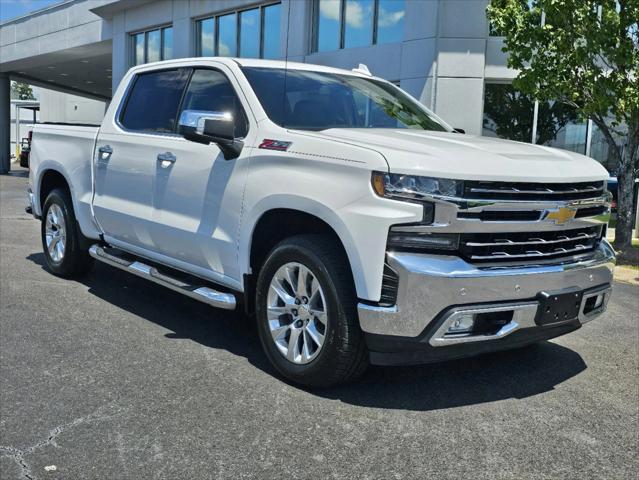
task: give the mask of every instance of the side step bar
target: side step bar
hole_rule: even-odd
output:
[[[155,267],[148,265],[136,260],[130,260],[108,253],[101,245],[95,244],[89,248],[89,254],[97,260],[154,282],[158,284],[215,307],[230,310],[236,309],[236,301],[235,294],[220,292],[206,286],[200,286],[187,283],[159,272]]]

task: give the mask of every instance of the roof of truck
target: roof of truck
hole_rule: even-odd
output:
[[[132,67],[131,70],[147,70],[151,67],[158,67],[163,65],[182,64],[190,62],[196,63],[205,60],[214,60],[228,65],[234,63],[242,67],[250,67],[282,69],[332,73],[350,75],[366,78],[376,78],[373,73],[369,74],[362,70],[355,70],[341,69],[327,66],[308,63],[294,62],[279,60],[271,60],[247,58],[225,57],[194,57],[192,58],[182,58],[149,63]],[[352,65],[356,69],[360,65]]]
[[[231,58],[241,66],[246,67],[274,68],[299,70],[334,73],[349,74],[359,74],[359,72],[353,72],[352,70],[342,69],[308,63],[295,62],[276,60],[271,60],[247,58]],[[353,69],[359,66],[357,65],[353,65]]]

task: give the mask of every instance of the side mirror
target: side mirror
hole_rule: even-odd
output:
[[[466,133],[464,129],[459,128],[455,128],[453,129],[455,133],[465,134]]]
[[[238,157],[243,147],[243,142],[235,138],[235,124],[233,116],[230,112],[216,112],[192,110],[184,110],[181,115],[178,124],[178,133],[188,140],[204,144],[216,143],[222,152],[226,161]]]

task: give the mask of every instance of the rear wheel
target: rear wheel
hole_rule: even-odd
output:
[[[322,235],[300,235],[282,241],[270,253],[259,273],[256,290],[256,306],[258,330],[263,347],[270,361],[281,374],[294,382],[313,387],[328,386],[354,380],[363,373],[368,363],[368,354],[358,320],[356,308],[357,302],[350,270],[343,252],[331,237]]]
[[[84,238],[77,225],[70,196],[65,189],[54,189],[49,194],[44,202],[41,229],[42,245],[47,266],[52,273],[64,277],[73,277],[80,276],[90,270],[94,263],[87,250],[82,246]]]

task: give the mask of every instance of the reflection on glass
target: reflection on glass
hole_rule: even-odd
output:
[[[371,45],[373,40],[373,12],[374,4],[373,0],[346,0],[345,11],[345,22],[344,45],[345,48],[364,46]]]
[[[135,65],[139,65],[145,63],[145,33],[141,33],[134,36],[134,53],[135,57],[134,61]]]
[[[218,56],[237,56],[237,36],[236,32],[237,30],[236,13],[231,14],[218,17],[218,32],[219,36],[218,45]]]
[[[260,22],[260,12],[258,8],[240,12],[240,57],[259,58]]]
[[[407,128],[440,131],[448,131],[447,127],[441,123],[433,113],[392,85],[382,81],[349,75],[287,69],[244,67],[242,69],[269,118],[280,126],[308,130],[322,130],[330,128]]]
[[[281,56],[280,30],[281,12],[281,4],[277,4],[263,8],[263,58],[269,59],[278,58]]]
[[[570,150],[584,155],[586,148],[587,123],[578,121],[577,114],[573,108],[560,102],[540,102],[538,111],[537,134],[536,143],[543,145]]]
[[[173,30],[171,26],[162,30],[163,39],[162,50],[162,60],[173,59]]]
[[[403,37],[405,10],[404,0],[379,0],[378,8],[377,27],[377,43],[389,43],[402,41]]]
[[[215,56],[215,48],[214,44],[215,36],[215,19],[213,18],[198,21],[199,56]]]
[[[485,84],[484,109],[482,135],[520,141],[530,143],[532,138],[534,100],[514,90],[513,86],[509,84]]]
[[[593,121],[592,127],[593,125],[590,150],[590,157],[600,162],[609,171],[611,176],[616,176],[618,172],[617,170],[618,166],[617,162],[610,149],[610,147],[603,133]],[[623,151],[625,142],[628,135],[626,124],[622,124],[618,128],[619,133],[612,132],[616,143],[623,153]]]
[[[317,23],[317,49],[319,52],[335,50],[340,48],[340,29],[341,9],[340,0],[319,0],[319,11]]]
[[[159,30],[156,30],[147,32],[147,62],[153,62],[161,60],[160,53],[160,45],[161,41],[160,32]]]

